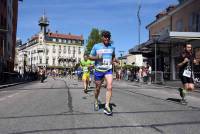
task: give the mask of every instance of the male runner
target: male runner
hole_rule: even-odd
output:
[[[95,70],[94,75],[96,87],[95,92],[95,102],[94,106],[95,110],[97,110],[99,109],[98,98],[100,91],[101,86],[103,78],[105,78],[107,85],[106,98],[106,102],[104,110],[104,113],[111,116],[112,112],[110,107],[110,103],[112,94],[112,84],[113,80],[112,71],[112,64],[115,60],[116,62],[115,55],[115,48],[111,45],[110,40],[111,35],[109,31],[103,31],[101,35],[102,37],[102,43],[95,44],[92,49],[89,58],[90,60],[94,60],[95,62]]]

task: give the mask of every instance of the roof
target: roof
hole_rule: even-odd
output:
[[[196,0],[186,0],[182,3],[177,5],[170,5],[167,9],[166,7],[167,14],[165,16],[161,17],[160,18],[155,20],[146,26],[147,29],[151,26],[157,22],[161,21],[161,20],[165,19],[165,17],[173,15],[173,14],[182,9],[186,6],[190,4]],[[170,8],[174,8],[170,10],[169,11]]]
[[[64,34],[54,33],[50,32],[52,33],[48,33],[48,37],[58,38],[67,39],[81,40],[83,40],[83,36],[82,35],[80,36],[68,34]]]

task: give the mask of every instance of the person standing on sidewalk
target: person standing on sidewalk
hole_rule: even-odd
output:
[[[84,86],[84,93],[87,93],[88,89],[89,82],[90,78],[90,67],[92,66],[92,62],[88,59],[88,54],[87,56],[85,53],[84,58],[80,63],[81,66],[83,71],[83,75],[82,78]]]
[[[106,98],[106,102],[104,110],[104,113],[108,115],[112,115],[112,110],[111,112],[110,104],[112,93],[112,81],[113,83],[112,66],[113,62],[117,62],[117,60],[115,58],[115,49],[111,44],[110,40],[111,36],[111,33],[108,31],[103,31],[101,34],[102,39],[102,43],[95,44],[92,49],[89,58],[90,60],[94,60],[95,62],[95,70],[94,75],[96,87],[95,92],[95,100],[94,107],[96,111],[99,109],[98,98],[100,92],[101,84],[104,77],[107,84]]]
[[[151,78],[152,72],[152,68],[148,62],[147,65],[147,72],[148,82],[146,83],[151,84]]]
[[[193,53],[192,52],[192,45],[188,43],[184,46],[184,50],[181,55],[180,58],[180,63],[178,64],[179,70],[179,76],[181,79],[181,81],[183,85],[183,87],[178,89],[181,97],[182,98],[181,103],[186,104],[187,104],[187,102],[185,98],[187,91],[193,91],[194,89],[194,82],[193,77],[194,79],[193,68],[193,64],[196,64],[197,62]]]

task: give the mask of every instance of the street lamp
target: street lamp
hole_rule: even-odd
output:
[[[23,51],[24,59],[23,63],[24,61],[24,75],[26,72],[26,58],[27,56],[26,51]]]
[[[155,53],[154,51],[155,59],[154,58],[155,61],[155,71],[154,78],[154,82],[157,83],[157,74],[156,76],[157,70],[157,46],[158,36],[159,38],[160,34],[152,34],[152,37],[154,37],[154,41],[155,45],[154,43],[155,49],[154,48]]]
[[[122,66],[122,56],[125,51],[119,51],[121,58],[121,68]]]

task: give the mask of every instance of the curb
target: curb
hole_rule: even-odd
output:
[[[181,87],[171,86],[164,85],[156,84],[148,84],[150,85],[146,84],[141,84],[144,86],[149,87],[147,86],[156,87],[160,88],[158,87],[163,88],[169,88],[175,90],[176,90]],[[200,90],[198,89],[197,89],[192,92],[200,93]],[[132,84],[131,83],[131,85],[132,85]]]
[[[18,82],[20,83],[15,83],[4,85],[0,85],[0,89],[9,87],[21,84],[25,83],[27,82]]]
[[[18,85],[27,83],[32,82],[34,81],[26,81],[24,82],[12,83],[13,84],[0,85],[0,89],[6,88],[9,87]]]

